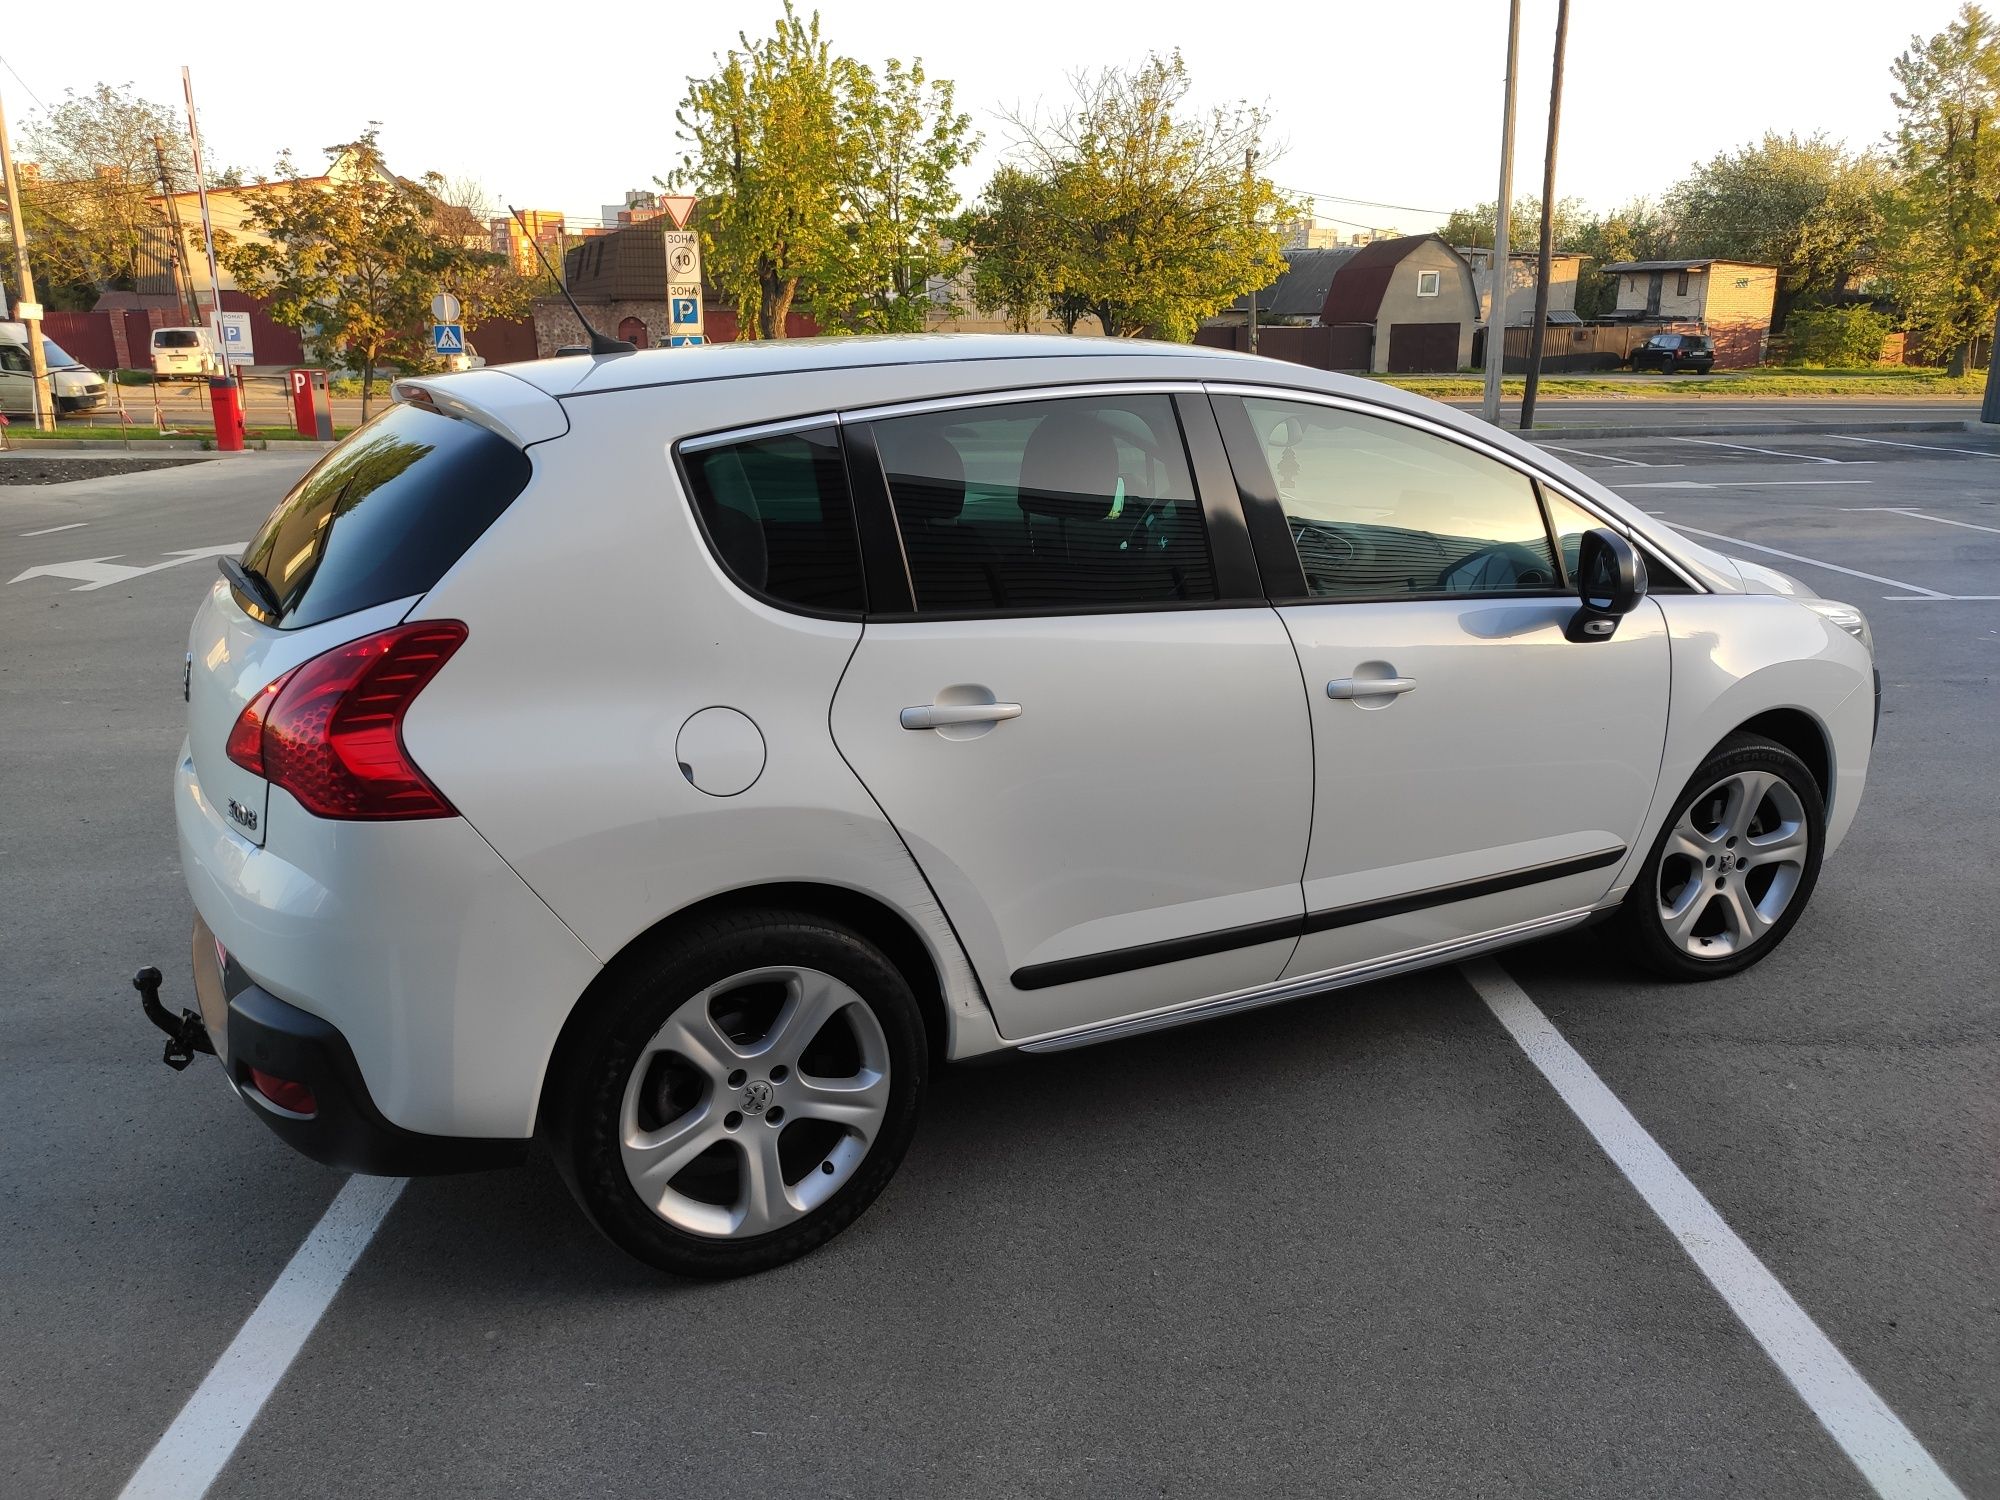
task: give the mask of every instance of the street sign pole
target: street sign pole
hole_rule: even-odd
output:
[[[705,343],[699,234],[692,230],[678,228],[663,232],[667,287],[669,348],[696,346]],[[691,213],[693,200],[687,200],[687,211]]]

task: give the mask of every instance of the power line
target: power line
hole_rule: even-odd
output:
[[[1401,204],[1389,203],[1303,189],[1284,187],[1282,191],[1320,201],[1329,201],[1351,205],[1391,209],[1396,211],[1448,217],[1451,211]]]
[[[0,55],[0,66],[5,66],[7,70],[45,113],[49,111],[49,107],[3,55]]]

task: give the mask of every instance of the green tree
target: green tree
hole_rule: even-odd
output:
[[[1107,335],[1191,339],[1201,320],[1244,293],[1267,284],[1285,267],[1275,226],[1302,211],[1246,164],[1258,151],[1268,123],[1263,111],[1240,103],[1194,116],[1184,108],[1191,81],[1177,53],[1151,56],[1136,67],[1071,77],[1077,100],[1064,113],[1046,121],[1015,116],[1017,165],[1042,182],[1052,231],[1054,294],[1088,306]]]
[[[1899,126],[1890,144],[1902,181],[1886,205],[1883,265],[1890,288],[1926,347],[1948,353],[1951,374],[1964,374],[1972,340],[1993,326],[2000,295],[2000,38],[1986,12],[1968,2],[1944,31],[1926,40],[1916,36],[1892,66]]]
[[[665,185],[696,191],[704,197],[701,231],[707,275],[739,311],[746,336],[784,337],[787,316],[804,283],[827,272],[850,244],[846,214],[850,187],[861,174],[862,134],[854,117],[853,100],[862,87],[861,65],[836,54],[821,33],[818,15],[802,21],[788,0],[771,36],[754,41],[745,33],[708,78],[692,78],[675,117],[688,153]]]
[[[1468,209],[1456,209],[1436,231],[1447,243],[1459,247],[1492,248],[1495,238],[1496,201],[1491,199]],[[1509,218],[1510,253],[1538,247],[1542,207],[1538,196],[1530,195],[1515,199]],[[1565,251],[1575,249],[1573,242],[1590,220],[1581,200],[1571,197],[1557,200],[1555,215],[1554,250]]]
[[[1886,315],[1866,306],[1795,308],[1787,327],[1788,362],[1833,367],[1871,366],[1880,362],[1884,340],[1891,330],[1891,321]]]
[[[1617,210],[1583,220],[1566,243],[1565,247],[1586,257],[1579,274],[1576,311],[1584,319],[1601,318],[1616,308],[1618,277],[1602,272],[1603,265],[1639,260],[1658,259],[1668,255],[1673,249],[1670,228],[1657,207],[1646,198],[1635,198]]]
[[[355,141],[329,150],[344,159],[347,168],[328,182],[303,181],[289,157],[280,159],[276,174],[283,182],[252,199],[245,221],[261,237],[236,240],[223,249],[223,260],[244,290],[268,299],[275,321],[306,331],[323,350],[363,376],[363,417],[369,413],[377,368],[417,369],[429,361],[423,337],[429,321],[428,300],[456,274],[491,257],[436,232],[436,201],[427,190],[388,173],[377,144],[377,127],[373,124]]]
[[[1794,305],[1814,302],[1840,290],[1873,261],[1882,228],[1879,200],[1890,183],[1884,162],[1872,154],[1852,154],[1820,133],[1807,137],[1767,132],[1761,141],[1717,154],[1674,185],[1667,194],[1666,210],[1683,253],[1720,256],[1775,265],[1780,271],[1773,325],[1781,328]]]
[[[24,219],[34,246],[38,287],[67,290],[70,301],[94,301],[94,292],[114,288],[131,289],[144,268],[148,248],[165,248],[164,218],[150,199],[162,191],[159,158],[164,155],[169,183],[176,192],[193,189],[193,173],[185,121],[177,110],[134,95],[130,84],[99,84],[88,93],[67,92],[62,102],[24,125],[21,156],[32,168],[23,176]],[[239,174],[227,173],[211,177],[210,187]]]
[[[1003,313],[1015,331],[1027,331],[1045,316],[1054,319],[1069,334],[1091,313],[1083,294],[1063,289],[1062,270],[1067,229],[1059,217],[1053,183],[1016,165],[1004,164],[996,169],[978,203],[964,218],[958,234],[971,253],[970,293],[973,304],[984,313]]]
[[[843,211],[849,238],[815,274],[810,301],[823,327],[834,332],[922,332],[934,304],[929,290],[933,283],[947,283],[963,269],[967,256],[949,233],[960,202],[951,174],[968,160],[977,143],[967,114],[955,111],[952,83],[927,79],[920,60],[906,68],[891,58],[879,83],[866,68],[855,74],[845,113],[855,138],[854,167]]]

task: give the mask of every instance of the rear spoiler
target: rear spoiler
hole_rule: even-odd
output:
[[[445,375],[404,378],[392,385],[393,399],[486,427],[519,449],[563,435],[568,431],[568,419],[560,402],[537,387],[497,368],[483,368]]]

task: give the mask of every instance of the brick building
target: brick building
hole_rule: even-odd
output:
[[[1617,306],[1608,316],[1618,320],[1692,322],[1715,341],[1717,368],[1743,368],[1758,365],[1764,357],[1773,313],[1778,274],[1775,266],[1713,258],[1692,258],[1615,263],[1602,266],[1602,272],[1617,276]]]

